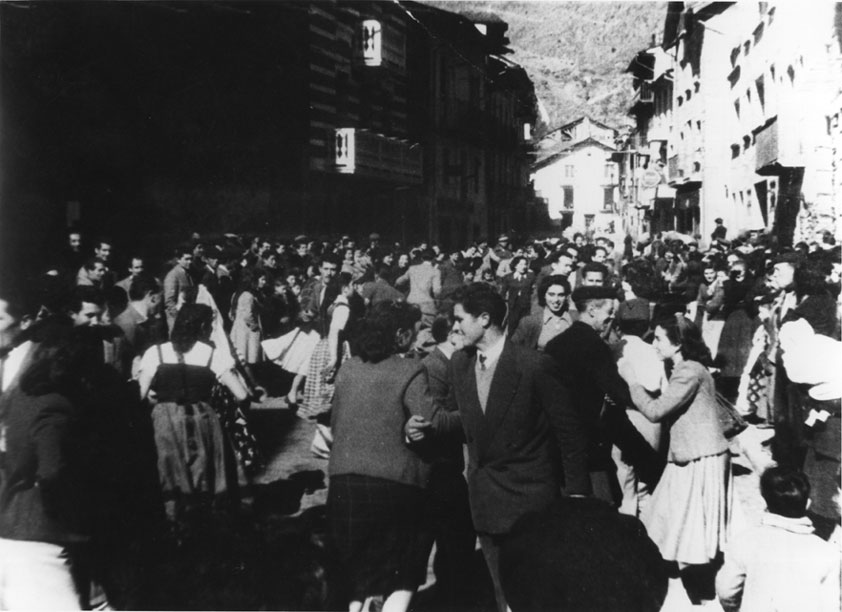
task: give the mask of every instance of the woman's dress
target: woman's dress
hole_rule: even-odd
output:
[[[141,388],[151,378],[149,386],[154,403],[151,415],[158,458],[157,462],[160,482],[165,499],[211,498],[227,491],[226,468],[225,463],[226,443],[218,416],[210,404],[211,395],[218,375],[232,368],[234,363],[225,364],[222,355],[207,344],[197,342],[191,350],[184,354],[176,353],[171,342],[151,347],[143,356],[140,370]]]
[[[728,444],[721,430],[713,380],[705,367],[694,361],[686,361],[677,365],[671,376],[667,388],[658,399],[652,399],[640,385],[632,385],[630,389],[635,405],[650,420],[670,423],[668,463],[641,518],[650,537],[659,548],[664,559],[687,565],[702,565],[713,560],[726,543],[733,503],[733,487]]]
[[[230,335],[232,343],[240,356],[247,365],[259,362],[261,357],[261,328],[258,310],[258,303],[252,291],[243,291],[238,297]]]
[[[334,377],[335,371],[342,362],[349,357],[350,353],[341,333],[348,323],[350,316],[350,306],[346,298],[340,295],[327,310],[328,323],[323,328],[321,337],[312,352],[307,370],[307,374],[302,403],[298,413],[307,416],[314,416],[328,411],[333,398],[334,390]],[[330,337],[331,329],[339,335],[338,344],[338,356],[331,355]],[[335,356],[336,367],[332,373],[324,371]]]

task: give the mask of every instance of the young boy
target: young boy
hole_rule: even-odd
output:
[[[717,594],[725,612],[740,611],[838,611],[840,600],[840,550],[814,535],[812,522],[805,516],[809,503],[810,485],[805,475],[797,471],[776,466],[766,470],[760,478],[761,494],[767,505],[767,511],[759,526],[733,539],[726,550],[724,564],[717,575],[716,584]]]

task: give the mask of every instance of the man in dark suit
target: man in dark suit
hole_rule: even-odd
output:
[[[321,321],[321,310],[326,290],[333,278],[338,274],[340,267],[340,263],[336,257],[332,255],[328,255],[322,258],[320,265],[320,279],[314,283],[311,293],[308,300],[302,304],[311,310],[316,313],[317,321]]]
[[[633,466],[644,482],[654,485],[664,467],[664,461],[633,426],[626,413],[626,408],[633,406],[628,387],[619,373],[611,350],[601,337],[613,319],[615,295],[613,289],[592,286],[576,289],[571,297],[579,313],[578,320],[546,345],[544,352],[555,360],[557,373],[568,387],[575,390],[572,396],[577,412],[585,419],[587,432],[588,465],[594,495],[616,506],[622,497],[616,474],[616,467],[611,457],[612,445],[617,445],[627,462]]]
[[[449,436],[430,440],[429,445],[425,450],[432,465],[427,492],[428,509],[425,513],[429,526],[426,532],[428,539],[427,545],[430,550],[435,541],[436,551],[433,566],[436,579],[436,592],[438,604],[447,609],[459,609],[469,604],[467,587],[469,583],[476,538],[470,510],[468,488],[464,476],[463,436],[460,423],[456,422],[457,429]],[[456,406],[448,402],[452,385],[450,374],[450,361],[456,349],[450,338],[452,321],[445,316],[439,316],[434,320],[431,331],[436,344],[432,351],[421,361],[427,376],[430,393],[435,400],[448,410],[459,411]]]
[[[537,352],[517,346],[506,340],[504,331],[505,301],[493,288],[481,283],[475,283],[454,293],[454,334],[467,349],[454,353],[451,362],[452,388],[450,398],[458,407],[468,448],[468,487],[474,525],[491,575],[500,612],[507,610],[499,575],[499,549],[514,523],[525,514],[546,508],[561,494],[561,466],[567,493],[584,495],[590,493],[583,425],[566,389],[552,373],[552,364]]]

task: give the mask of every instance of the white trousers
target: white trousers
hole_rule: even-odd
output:
[[[64,548],[58,545],[40,542],[4,539],[0,538],[0,610],[81,610],[79,599],[71,574],[69,563]]]

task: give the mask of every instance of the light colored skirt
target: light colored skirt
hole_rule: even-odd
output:
[[[705,564],[713,560],[726,543],[730,526],[733,503],[733,483],[729,451],[720,454],[703,457],[683,465],[668,463],[642,518],[649,536],[658,547],[664,559],[688,565]]]
[[[703,340],[711,352],[711,356],[716,356],[724,324],[724,320],[709,320],[707,313],[705,313],[701,328]]]

